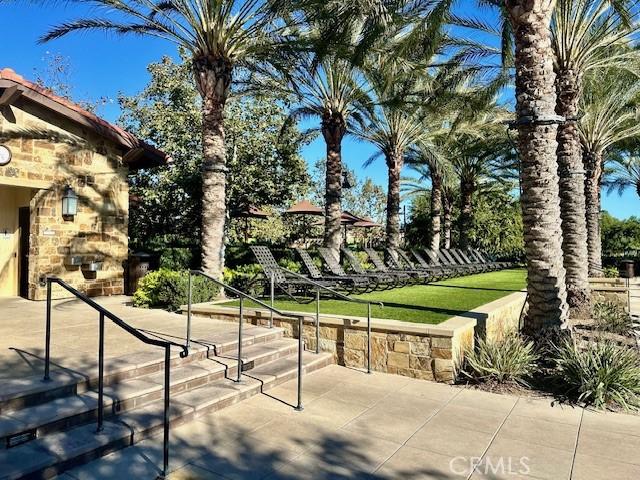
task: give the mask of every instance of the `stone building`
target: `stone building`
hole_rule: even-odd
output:
[[[124,293],[123,264],[128,254],[128,215],[129,209],[127,176],[130,170],[161,165],[167,161],[165,154],[65,99],[59,97],[18,75],[10,69],[0,70],[0,296],[17,296],[37,300],[45,298],[46,292],[39,282],[45,275],[56,275],[74,287],[90,295],[109,295]],[[66,296],[62,290],[55,290],[56,297]]]

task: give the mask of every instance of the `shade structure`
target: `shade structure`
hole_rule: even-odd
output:
[[[232,216],[236,217],[253,218],[265,219],[269,217],[269,213],[266,212],[253,205],[246,207],[242,207],[242,208],[232,213]]]
[[[367,217],[365,217],[354,223],[351,225],[354,227],[366,228],[370,228],[381,227],[382,225],[373,221],[373,220]]]
[[[358,217],[347,211],[343,211],[341,215],[341,224],[348,225],[353,225],[358,222],[365,220],[359,217]]]
[[[314,205],[308,200],[304,199],[294,205],[284,212],[286,214],[316,215],[321,216],[325,213],[323,208]]]

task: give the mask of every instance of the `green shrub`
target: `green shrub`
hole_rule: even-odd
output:
[[[475,349],[465,354],[466,363],[465,374],[472,378],[483,381],[493,381],[499,383],[507,383],[512,382],[527,385],[526,379],[536,370],[537,355],[532,341],[526,341],[520,334],[513,332],[509,332],[504,335],[502,339],[493,341],[479,340]]]
[[[629,409],[638,407],[640,398],[640,355],[635,351],[627,347],[619,346],[611,342],[590,342],[581,348],[574,340],[568,339],[555,348],[556,374],[567,395],[576,399],[580,402],[600,408],[616,405]]]
[[[233,269],[229,268],[225,268],[224,275],[224,283],[240,290],[251,294],[255,293],[255,289],[249,283],[258,276],[258,278],[265,277],[261,274],[263,269],[257,264],[248,264],[239,266]]]
[[[593,317],[596,323],[596,329],[604,331],[624,335],[628,335],[633,331],[634,325],[631,317],[623,307],[613,302],[599,302],[594,305],[593,312]]]
[[[166,248],[161,251],[159,262],[159,267],[164,269],[175,270],[187,270],[193,268],[194,260],[194,256],[192,250],[189,248]]]
[[[609,266],[611,267],[605,267],[603,270],[604,276],[607,278],[615,278],[619,277],[619,272],[617,268],[613,266]]]
[[[278,263],[281,267],[294,272],[299,273],[301,272],[302,268],[302,266],[300,262],[294,261],[287,258],[281,258],[278,262]]]
[[[165,269],[150,272],[141,279],[133,298],[133,304],[138,307],[149,308],[163,308],[173,312],[179,310],[181,305],[185,305],[188,301],[188,272]],[[196,275],[192,279],[192,303],[206,302],[215,299],[219,291],[208,279]]]

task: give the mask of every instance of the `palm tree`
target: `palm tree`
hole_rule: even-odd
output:
[[[555,0],[505,0],[501,5],[508,16],[515,41],[516,97],[516,123],[518,130],[518,149],[521,167],[520,179],[522,191],[521,201],[528,275],[528,295],[529,307],[526,319],[526,328],[535,331],[547,326],[562,327],[566,323],[568,311],[563,260],[560,208],[556,154],[557,144],[556,138],[558,118],[555,112],[556,101],[550,26]]]
[[[640,157],[634,156],[615,159],[611,172],[607,172],[607,177],[604,182],[609,192],[617,191],[620,196],[628,188],[633,188],[640,199]]]
[[[326,145],[325,223],[324,246],[332,250],[337,255],[342,242],[341,217],[342,210],[341,205],[343,177],[342,152],[342,142],[346,134],[354,129],[353,123],[363,122],[363,115],[372,105],[366,82],[361,71],[350,60],[332,55],[320,59],[316,53],[298,54],[297,64],[285,75],[285,79],[281,80],[286,93],[293,93],[299,105],[291,113],[291,118],[319,118],[321,133]]]
[[[226,217],[226,162],[224,110],[234,79],[235,68],[264,60],[277,42],[280,31],[270,2],[259,0],[192,0],[188,2],[177,0],[89,0],[82,2],[93,6],[104,15],[70,21],[55,27],[42,37],[41,41],[45,42],[65,36],[73,32],[96,31],[112,32],[121,35],[140,35],[165,39],[190,53],[195,83],[202,98],[202,142],[203,156],[202,179],[203,196],[202,211],[202,265],[204,270],[217,277],[221,276],[224,265],[224,244]]]
[[[563,236],[563,255],[566,272],[567,298],[573,316],[589,312],[590,298],[585,197],[585,184],[580,173],[583,169],[580,140],[577,123],[584,74],[591,70],[615,66],[623,68],[638,56],[635,51],[621,48],[628,44],[639,27],[630,21],[633,16],[624,6],[633,2],[602,0],[558,0],[551,24],[557,99],[556,113],[566,119],[558,128],[558,143],[557,154],[560,183],[560,198]]]
[[[640,125],[637,121],[637,104],[640,93],[640,82],[633,74],[625,74],[616,69],[587,76],[585,80],[581,109],[584,113],[579,122],[579,126],[583,151],[583,161],[586,172],[585,188],[586,196],[586,212],[588,239],[588,254],[589,270],[591,275],[599,275],[602,270],[600,223],[601,197],[601,184],[604,165],[608,151],[611,147],[625,140],[640,135]]]

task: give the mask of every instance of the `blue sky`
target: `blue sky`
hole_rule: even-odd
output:
[[[71,76],[74,86],[73,96],[81,99],[116,98],[120,92],[131,95],[141,90],[149,79],[145,67],[150,63],[156,61],[164,54],[177,55],[173,45],[156,39],[133,37],[125,38],[95,33],[74,35],[42,45],[37,44],[38,38],[52,26],[92,11],[86,8],[54,1],[47,6],[29,6],[27,2],[4,2],[0,0],[0,29],[5,39],[0,57],[0,68],[8,67],[27,78],[33,78],[36,70],[44,71],[47,55],[58,54],[68,58],[71,64]],[[343,146],[343,156],[348,167],[355,170],[359,178],[369,177],[382,186],[386,186],[386,169],[383,161],[379,160],[365,169],[362,164],[376,151],[369,144],[347,138]],[[621,218],[640,214],[640,199],[629,189],[621,198],[616,194],[603,196],[603,207],[615,216]],[[320,138],[303,149],[303,155],[311,165],[324,155],[324,144]],[[101,106],[99,113],[108,120],[115,121],[120,113],[116,101]]]

